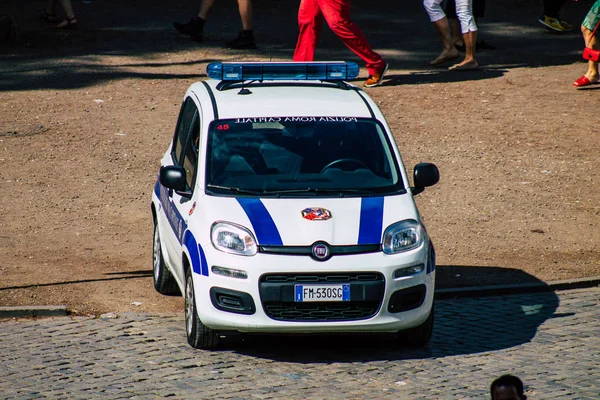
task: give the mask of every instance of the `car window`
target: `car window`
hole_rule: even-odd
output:
[[[246,191],[259,191],[261,195],[267,194],[279,195],[286,193],[293,195],[295,191],[310,191],[327,196],[340,192],[361,194],[394,192],[403,189],[403,184],[391,145],[384,129],[376,120],[364,118],[279,117],[213,121],[209,133],[206,164],[206,181],[208,185],[240,189]]]
[[[195,181],[197,172],[198,151],[200,135],[200,122],[198,113],[196,113],[192,121],[191,129],[188,136],[188,140],[186,144],[182,162],[182,165],[186,174],[186,182],[189,190],[193,191]]]
[[[173,142],[173,146],[171,154],[175,165],[182,165],[182,161],[184,146],[188,139],[189,132],[195,116],[197,113],[197,109],[195,104],[189,96],[184,102],[181,108],[174,139]]]

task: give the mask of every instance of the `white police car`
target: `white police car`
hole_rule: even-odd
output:
[[[359,76],[356,63],[209,63],[208,76],[213,79],[192,84],[185,95],[172,142],[163,158],[151,201],[154,224],[153,264],[155,289],[162,294],[184,294],[187,340],[193,347],[207,349],[217,347],[221,335],[230,331],[282,333],[361,332],[399,332],[403,344],[426,345],[432,334],[435,273],[435,253],[412,197],[439,180],[438,169],[431,163],[415,165],[412,188],[389,126],[376,104],[362,90],[346,82]]]

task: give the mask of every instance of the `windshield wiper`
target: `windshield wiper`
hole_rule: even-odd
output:
[[[246,194],[259,195],[264,194],[264,190],[259,190],[245,189],[236,187],[224,186],[209,184],[205,186],[210,189],[220,190],[230,192],[241,194]]]

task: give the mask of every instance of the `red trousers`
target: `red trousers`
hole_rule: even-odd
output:
[[[301,0],[298,13],[299,36],[293,58],[294,61],[313,61],[316,47],[324,18],[331,29],[343,42],[347,47],[363,60],[370,75],[384,68],[385,63],[380,55],[373,50],[359,28],[350,18],[350,0]]]

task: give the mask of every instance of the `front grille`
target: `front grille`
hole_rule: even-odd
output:
[[[317,322],[332,321],[348,321],[366,319],[375,315],[380,307],[381,302],[375,301],[369,302],[359,302],[355,303],[347,302],[343,304],[319,303],[301,304],[303,303],[285,303],[267,302],[263,303],[263,307],[267,315],[273,319],[283,321],[313,321]]]
[[[275,320],[281,321],[304,322],[350,321],[367,319],[375,316],[382,304],[385,285],[385,281],[382,274],[375,272],[358,272],[356,273],[280,274],[268,274],[261,277],[259,283],[259,289],[263,308],[267,316]],[[334,283],[350,283],[350,301],[342,302],[311,302],[303,303],[294,301],[295,284],[331,284]]]

